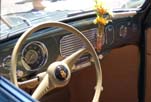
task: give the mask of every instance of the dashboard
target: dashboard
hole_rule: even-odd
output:
[[[17,75],[18,79],[23,80],[25,80],[32,77],[38,73],[41,72],[45,71],[52,62],[59,60],[61,60],[66,57],[70,55],[76,51],[84,46],[85,46],[81,41],[72,34],[60,28],[47,28],[38,31],[32,34],[32,36],[28,38],[28,39],[22,48],[22,49],[19,54],[17,66]],[[104,32],[103,44],[103,48],[101,52],[98,52],[98,54],[104,54],[109,53],[111,49],[123,46],[129,44],[135,44],[139,43],[140,35],[140,31],[139,26],[137,21],[137,17],[135,18],[127,17],[123,19],[114,19],[113,21],[106,25]],[[90,40],[94,47],[95,47],[96,41],[97,29],[97,25],[93,24],[93,20],[95,19],[95,15],[90,15],[92,16],[85,16],[74,19],[66,20],[62,21],[66,23],[67,23],[77,28],[78,29]],[[0,74],[8,78],[9,78],[10,74],[10,66],[11,54],[14,46],[18,38],[17,37],[0,44]],[[90,55],[84,55],[77,61],[76,66],[79,67],[85,67],[91,65],[90,59]],[[19,34],[21,35],[23,32]]]

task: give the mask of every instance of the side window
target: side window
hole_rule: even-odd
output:
[[[113,9],[119,9],[124,8],[125,9],[138,8],[142,6],[144,4],[145,0],[106,0],[107,4]]]
[[[128,1],[121,6],[123,8],[138,8],[143,5],[143,4],[145,0],[126,0]]]

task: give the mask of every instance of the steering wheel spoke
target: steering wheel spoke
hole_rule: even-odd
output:
[[[72,54],[72,55],[69,56],[62,61],[63,63],[67,64],[71,71],[72,72],[73,65],[74,65],[77,60],[78,59],[84,54],[89,51],[85,48],[81,48],[83,49],[80,49]]]
[[[41,82],[36,89],[32,95],[33,98],[38,99],[39,99],[49,91],[53,90],[55,87],[55,86],[51,80],[50,81],[49,74],[46,74]]]

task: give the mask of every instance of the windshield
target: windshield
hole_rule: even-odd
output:
[[[42,10],[48,12],[56,11],[61,10],[61,11],[66,10],[84,10],[93,9],[94,4],[94,0],[2,0],[1,4],[2,6],[2,10],[1,15],[3,15],[11,13],[25,12],[33,10]]]
[[[95,0],[1,0],[1,5],[0,24],[0,40],[5,38],[9,36],[9,34],[13,35],[13,33],[20,31],[20,32],[24,30],[29,27],[42,22],[47,21],[59,21],[63,19],[65,19],[69,17],[81,14],[93,12],[94,10]],[[104,0],[104,1],[111,10],[120,9],[120,11],[124,9],[138,8],[142,6],[145,0],[124,0],[124,2],[121,0]]]
[[[66,10],[89,10],[94,8],[95,0],[1,0],[1,15],[9,14],[10,13],[25,12],[33,10],[40,10],[49,11]],[[121,0],[104,0],[108,6],[112,9],[121,8],[136,8],[140,6],[146,0],[124,0],[124,2]]]

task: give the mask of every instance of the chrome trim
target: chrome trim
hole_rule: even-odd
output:
[[[72,72],[75,72],[83,69],[92,65],[92,61],[93,62],[95,61],[92,59],[88,59],[88,60],[74,66],[73,65]],[[104,56],[101,54],[98,55],[100,61],[101,60],[102,60]]]
[[[128,17],[132,17],[136,15],[138,13],[135,11],[126,11],[128,12],[123,12],[113,13],[113,19],[116,19]]]
[[[92,65],[90,61],[85,62],[74,66],[73,65],[72,72],[75,72],[83,69]]]

